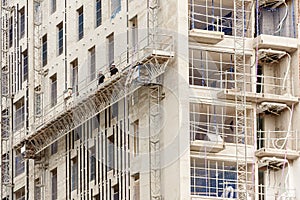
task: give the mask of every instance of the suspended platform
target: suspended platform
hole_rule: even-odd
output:
[[[126,57],[115,64],[119,71],[119,72],[106,80],[102,84],[98,85],[96,80],[89,82],[83,89],[83,91],[79,91],[79,97],[73,96],[67,98],[61,103],[57,105],[49,112],[43,115],[44,121],[40,122],[34,133],[25,138],[20,143],[15,144],[15,148],[26,147],[26,157],[30,158],[34,158],[35,155],[43,150],[75,128],[79,126],[88,119],[90,119],[107,108],[144,85],[148,85],[158,77],[164,73],[170,59],[174,57],[174,53],[173,49],[174,45],[172,36],[168,36],[168,44],[166,44],[166,40],[164,40],[164,44],[162,45],[150,45],[136,52],[138,58],[134,64],[127,64],[127,57]]]

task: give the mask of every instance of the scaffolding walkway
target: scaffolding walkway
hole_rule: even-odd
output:
[[[38,126],[35,133],[24,139],[16,145],[17,149],[25,145],[26,147],[26,157],[30,158],[34,158],[35,154],[40,152],[81,124],[120,100],[126,96],[132,93],[142,86],[151,84],[156,82],[156,78],[163,74],[170,60],[174,55],[173,46],[174,48],[173,37],[169,35],[160,35],[155,38],[164,38],[158,42],[158,40],[154,43],[148,45],[135,53],[139,56],[133,55],[139,58],[135,64],[131,65],[127,63],[127,58],[121,56],[121,59],[116,63],[116,67],[119,69],[119,73],[115,75],[100,85],[97,85],[97,80],[88,83],[85,88],[86,93],[82,98],[72,102],[72,97],[58,106],[62,107],[59,113],[52,117],[46,117],[47,121],[43,121],[41,126]],[[69,102],[67,106],[65,103]]]

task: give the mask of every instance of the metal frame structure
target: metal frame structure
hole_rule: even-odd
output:
[[[236,117],[236,160],[237,176],[238,184],[237,189],[238,195],[238,199],[245,200],[247,199],[248,194],[247,173],[248,169],[247,162],[247,142],[245,141],[246,127],[246,90],[246,86],[244,74],[246,73],[245,52],[245,0],[235,0],[234,3],[234,54],[235,84],[235,88],[240,91],[235,94]],[[241,147],[240,144],[244,144],[244,148]]]
[[[1,164],[0,162],[1,170],[1,185],[0,198],[3,199],[7,199],[7,200],[12,198],[10,194],[12,186],[12,158],[13,152],[11,151],[12,137],[12,129],[11,125],[12,121],[11,114],[12,116],[11,101],[12,96],[11,93],[11,86],[10,82],[11,76],[10,69],[8,61],[9,43],[9,21],[11,17],[12,9],[7,5],[7,1],[0,2],[1,8],[1,38],[1,57],[0,55],[1,63],[0,77],[1,91],[1,102],[0,100],[1,108],[1,155]]]

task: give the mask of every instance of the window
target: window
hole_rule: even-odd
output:
[[[78,162],[77,157],[76,157],[72,159],[71,164],[71,187],[72,191],[77,189],[78,187]]]
[[[195,141],[199,140],[210,141],[218,143],[222,142],[231,143],[236,143],[236,134],[235,132],[236,128],[235,107],[231,106],[225,106],[216,104],[214,105],[199,103],[190,103],[190,137],[191,141]],[[251,140],[251,136],[247,136],[247,141]]]
[[[51,144],[51,155],[56,154],[58,150],[58,141],[55,141],[55,142]]]
[[[134,188],[133,195],[133,199],[136,200],[140,200],[140,179],[139,174],[136,174],[134,177],[134,185],[133,190]]]
[[[118,184],[114,186],[113,189],[113,200],[119,200],[119,185]]]
[[[138,27],[137,16],[133,18],[130,21],[130,31],[131,35],[130,33],[131,47],[129,48],[132,48],[133,52],[137,51],[138,37]]]
[[[20,38],[24,37],[25,33],[25,7],[21,8],[23,9],[20,9],[19,14],[20,25],[19,23],[20,26]]]
[[[22,53],[23,61],[23,81],[27,80],[28,78],[28,51],[26,50]]]
[[[34,193],[35,197],[33,198],[36,200],[40,200],[41,198],[41,183],[39,178],[35,180],[35,184],[34,187],[35,185]]]
[[[96,76],[95,77],[96,66],[96,62],[95,51],[95,47],[93,47],[89,50],[90,66],[90,79],[91,81],[94,80]]]
[[[37,116],[41,116],[42,112],[42,96],[41,87],[39,86],[40,87],[36,87],[35,90],[35,115]]]
[[[108,171],[112,170],[114,167],[114,158],[115,160],[114,151],[114,135],[113,135],[109,137],[108,140],[107,149],[108,147],[107,151],[108,155],[107,156],[107,163]]]
[[[47,65],[47,34],[43,36],[42,39],[42,64],[43,66]]]
[[[14,120],[15,124],[14,128],[16,128],[13,130],[17,131],[24,127],[25,115],[24,98],[22,98],[16,102],[15,105],[15,116]]]
[[[15,192],[15,194],[16,200],[25,200],[25,187],[24,187],[20,189]]]
[[[107,37],[108,41],[108,64],[111,65],[114,61],[114,34],[112,34]]]
[[[76,59],[72,62],[71,63],[71,84],[73,92],[73,94],[79,95],[78,94],[78,59]]]
[[[133,125],[134,133],[134,137],[133,141],[134,141],[133,147],[134,155],[138,155],[139,151],[139,120],[136,120]]]
[[[102,7],[101,2],[102,4],[101,0],[96,0],[96,27],[100,26],[102,22]]]
[[[57,76],[55,73],[54,75],[50,77],[51,85],[51,95],[50,93],[51,100],[50,98],[51,107],[55,105],[56,105],[57,101]]]
[[[14,25],[13,21],[13,17],[10,17],[9,22],[9,47],[12,47],[13,41],[13,23]]]
[[[90,148],[90,153],[89,151],[90,155],[90,181],[95,180],[96,176],[96,162],[95,147],[91,147],[93,148]]]
[[[56,0],[50,0],[50,6],[51,14],[55,12],[56,10]]]
[[[237,185],[237,176],[236,163],[233,162],[221,161],[205,160],[201,159],[195,158],[191,160],[191,194],[194,195],[212,197],[223,197],[232,199],[237,197],[236,191]]]
[[[25,169],[25,161],[23,155],[22,156],[21,152],[19,148],[16,152],[15,161],[15,176],[17,176],[23,173],[24,173]]]
[[[121,0],[111,0],[111,18],[114,18],[116,15],[121,9]]]
[[[119,103],[117,102],[115,103],[110,107],[111,111],[111,119],[117,118],[118,116],[118,109]]]
[[[57,200],[57,170],[56,168],[54,169],[50,172],[51,176],[51,200]]]
[[[61,23],[57,25],[58,35],[58,55],[61,55],[63,52],[63,24],[61,21]]]
[[[84,18],[83,11],[83,7],[82,7],[77,10],[78,16],[78,38],[79,40],[83,38],[84,34]]]

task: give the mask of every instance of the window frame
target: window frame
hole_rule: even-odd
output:
[[[64,33],[63,22],[62,22],[58,24],[57,27],[57,52],[58,50],[57,54],[58,56],[62,54],[64,50]]]
[[[78,9],[77,10],[77,15],[78,25],[77,23],[78,27],[78,40],[81,40],[84,36],[84,13],[83,6],[82,6]]]
[[[90,81],[94,80],[96,77],[96,50],[94,45],[93,47],[89,49],[89,63],[90,69],[89,67],[90,77]]]
[[[47,45],[48,47],[47,42],[47,34],[45,34],[42,38],[42,66],[46,66],[48,61],[47,59],[48,55],[48,51],[47,47],[48,49]]]
[[[20,22],[19,26],[20,30],[20,34],[19,37],[22,38],[25,36],[25,22],[26,24],[25,19],[25,6],[23,6],[19,11],[19,18]]]
[[[22,54],[22,62],[23,70],[22,68],[23,72],[23,76],[22,79],[23,77],[23,82],[27,80],[28,80],[28,51],[27,49],[23,51]]]
[[[96,0],[95,5],[95,19],[96,17],[95,23],[95,27],[99,27],[102,23],[102,0]]]
[[[51,177],[51,200],[57,200],[57,188],[58,190],[57,185],[58,182],[57,177],[58,179],[57,172],[57,168],[55,168],[50,171]]]
[[[55,74],[51,76],[50,79],[50,101],[51,107],[55,106],[57,103],[57,74]]]
[[[24,127],[25,121],[25,106],[24,97],[23,97],[17,101],[14,105],[15,109],[14,128],[14,131],[18,131],[22,129]]]
[[[56,13],[57,5],[57,1],[55,0],[50,0],[50,12],[52,15],[55,11]]]

